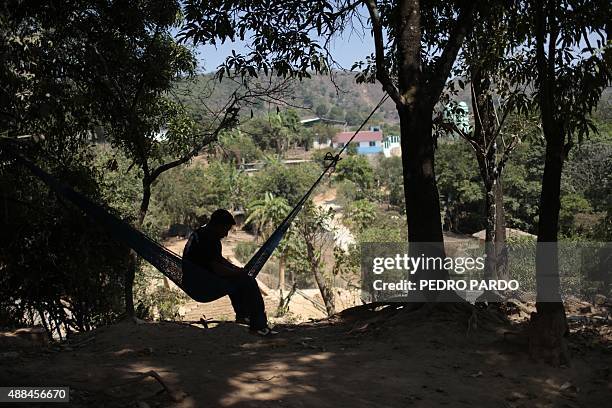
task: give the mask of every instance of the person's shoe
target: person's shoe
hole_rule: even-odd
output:
[[[236,317],[236,318],[235,322],[238,324],[248,325],[250,324],[250,320],[249,317]]]
[[[279,332],[271,329],[272,328],[266,327],[265,328],[257,330],[255,330],[251,329],[251,333],[254,334],[264,337],[272,336],[275,335],[279,334]]]

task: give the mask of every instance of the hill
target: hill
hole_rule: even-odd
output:
[[[367,84],[356,84],[354,72],[334,72],[333,79],[326,75],[315,75],[307,79],[291,81],[280,97],[283,101],[278,104],[258,102],[243,111],[242,116],[247,117],[252,110],[253,116],[259,116],[275,111],[276,107],[294,107],[301,118],[324,117],[336,120],[345,120],[349,126],[359,125],[379,101],[384,93],[379,83]],[[214,79],[212,74],[205,74],[180,84],[178,93],[185,104],[200,112],[204,108],[203,104],[219,106],[229,99],[232,92],[238,87],[236,83],[225,78],[220,82]],[[399,125],[399,119],[394,103],[389,98],[375,115],[371,122],[389,125]],[[598,121],[609,122],[612,103],[612,87],[603,92],[598,108],[593,115]],[[471,101],[468,81],[463,90],[459,89],[455,99],[467,103],[471,111]]]
[[[346,120],[349,125],[358,125],[371,111],[383,96],[383,91],[379,84],[357,84],[353,73],[336,72],[332,80],[329,76],[319,75],[300,81],[295,80],[290,83],[281,97],[283,101],[280,106],[291,106],[295,108],[301,118],[309,118],[317,116],[338,120]],[[225,78],[220,82],[213,79],[212,75],[208,74],[199,76],[192,80],[181,83],[179,87],[181,98],[184,102],[197,110],[202,109],[204,101],[209,104],[221,104],[228,99],[231,94],[237,87],[236,83]],[[399,118],[393,102],[389,99],[379,110],[373,120],[390,124],[399,123]],[[275,105],[263,103],[258,103],[252,107],[254,116],[263,115],[276,109]]]

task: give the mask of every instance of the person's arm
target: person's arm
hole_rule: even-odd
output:
[[[245,275],[244,269],[233,264],[229,261],[224,258],[220,258],[210,262],[209,264],[211,268],[213,273],[223,277],[237,277]]]

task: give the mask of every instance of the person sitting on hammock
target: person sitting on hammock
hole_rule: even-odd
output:
[[[219,209],[213,212],[208,223],[195,230],[190,236],[183,252],[184,266],[183,264],[184,282],[188,293],[196,300],[200,299],[213,300],[228,294],[235,312],[237,322],[249,324],[251,332],[264,336],[276,333],[268,327],[263,299],[255,278],[247,275],[247,271],[235,265],[223,257],[221,239],[227,236],[232,227],[236,223],[231,213],[223,209]],[[189,263],[204,269],[186,267]]]

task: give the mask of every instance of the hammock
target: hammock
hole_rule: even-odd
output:
[[[93,220],[106,228],[110,235],[115,239],[133,250],[189,295],[200,302],[212,301],[222,296],[218,293],[211,292],[208,296],[202,296],[200,291],[196,299],[191,293],[190,289],[183,281],[184,272],[188,269],[190,274],[205,274],[213,286],[223,285],[219,277],[207,270],[184,259],[114,215],[102,206],[94,202],[52,176],[33,163],[23,157],[7,145],[7,151],[21,164],[27,168],[57,194],[69,200]],[[266,262],[277,247],[293,221],[311,194],[329,170],[334,168],[343,152],[361,129],[389,96],[385,94],[378,104],[335,157],[328,152],[324,159],[330,161],[318,178],[267,240],[248,262],[245,267],[249,276],[256,277]]]

